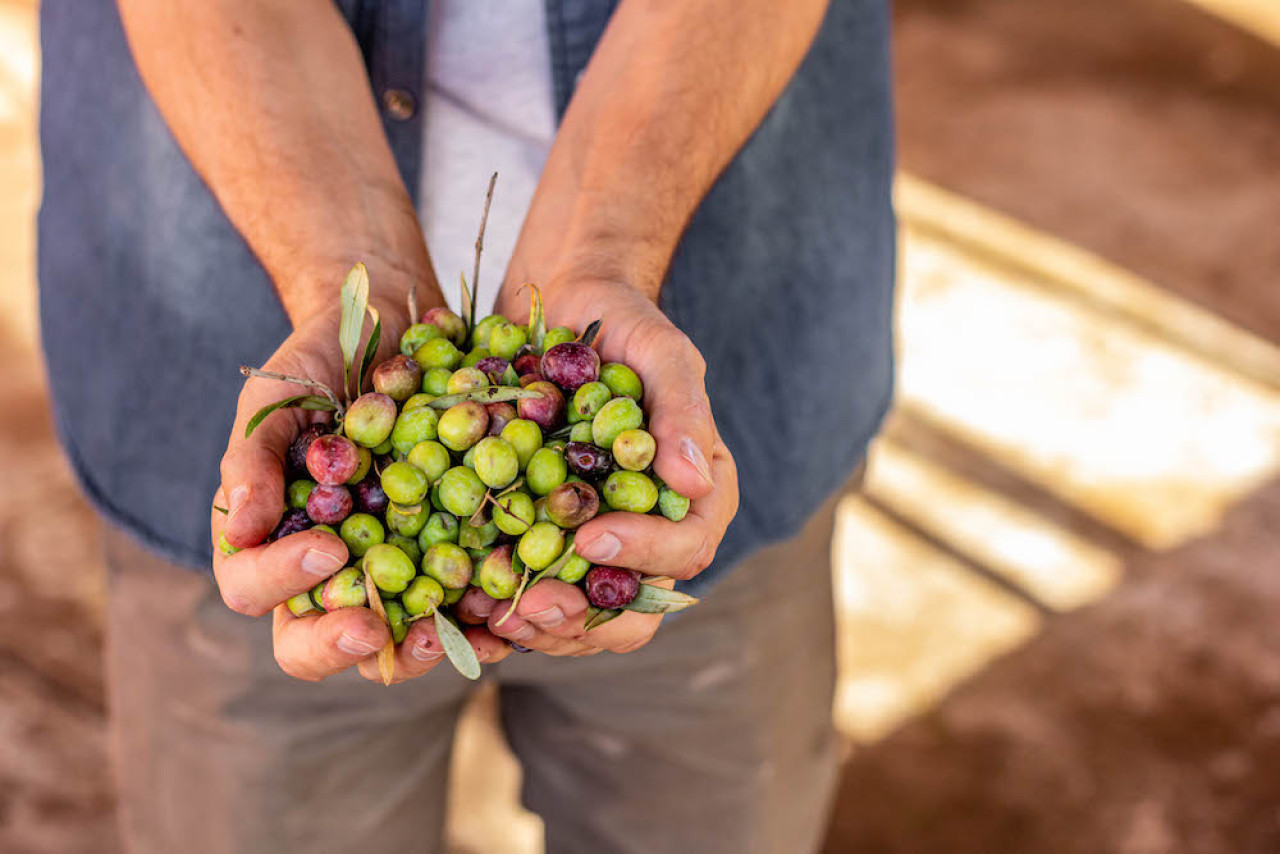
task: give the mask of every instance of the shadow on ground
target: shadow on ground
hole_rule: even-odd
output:
[[[1157,854],[1269,854],[1280,849],[1280,627],[1280,610],[1280,483],[1278,479],[1233,510],[1219,533],[1169,553],[1138,558],[1127,569],[1128,582],[1099,604],[1051,619],[1041,636],[985,670],[925,717],[907,725],[880,743],[857,751],[845,768],[826,851],[830,854],[871,851],[881,854],[1032,852],[1043,854]]]

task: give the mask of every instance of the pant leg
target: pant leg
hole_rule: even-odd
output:
[[[542,815],[547,829],[547,852],[636,852],[801,854],[818,849],[827,820],[838,765],[838,743],[832,720],[835,636],[830,560],[836,499],[830,500],[795,539],[764,550],[740,564],[701,604],[667,621],[646,648],[625,656],[605,654],[576,660],[517,655],[498,666],[504,728],[524,767],[523,797],[528,807]]]
[[[115,530],[106,532],[109,595],[107,660],[113,743],[117,763],[124,849],[132,854],[283,854],[290,852],[349,854],[371,848],[416,854],[441,851],[448,764],[455,723],[471,685],[452,672],[386,689],[349,672],[320,683],[305,683],[283,675],[272,658],[269,619],[251,620],[227,610],[210,579],[165,563]]]

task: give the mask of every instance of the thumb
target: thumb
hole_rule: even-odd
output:
[[[289,394],[289,387],[279,382],[255,378],[247,381],[239,402],[237,416],[221,465],[221,492],[227,502],[223,531],[228,543],[237,548],[251,547],[262,543],[281,520],[284,510],[285,467],[284,462],[290,446],[299,431],[299,419],[295,409],[270,414],[249,437],[245,438],[245,424],[260,408]]]
[[[705,364],[699,352],[685,335],[672,326],[666,331],[650,340],[642,363],[646,381],[645,396],[650,415],[650,430],[658,446],[653,469],[669,486],[688,498],[697,498],[707,494],[715,487],[710,465],[716,436],[711,406],[705,390]]]

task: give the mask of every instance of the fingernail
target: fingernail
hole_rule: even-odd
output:
[[[545,610],[528,616],[527,619],[536,625],[543,628],[551,628],[557,626],[565,620],[565,616],[562,610],[557,606],[553,606]]]
[[[708,462],[700,449],[692,439],[686,437],[680,440],[679,445],[681,455],[693,466],[708,485],[714,487],[714,483]]]
[[[597,562],[605,562],[611,560],[618,555],[621,549],[621,543],[618,537],[611,533],[606,532],[587,544],[579,546],[577,550],[580,555],[588,561]]]
[[[336,642],[337,647],[343,652],[354,655],[367,655],[371,654],[377,650],[378,646],[360,638],[355,637],[348,634],[342,634]]]
[[[426,640],[414,645],[411,649],[411,653],[414,658],[421,661],[431,661],[439,658],[444,654],[442,650],[436,647],[431,640]]]
[[[507,638],[519,642],[521,642],[532,639],[536,634],[536,630],[534,626],[526,623],[518,629],[512,632]]]
[[[315,576],[330,576],[342,566],[343,560],[327,552],[313,547],[307,551],[301,560],[301,566],[304,571]]]
[[[247,503],[249,496],[249,487],[242,485],[237,487],[233,490],[228,498],[228,504],[227,523],[229,524],[235,517],[239,509]]]

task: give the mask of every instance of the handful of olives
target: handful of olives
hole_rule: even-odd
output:
[[[654,585],[630,569],[591,565],[573,551],[574,530],[604,512],[656,513],[679,522],[690,503],[651,473],[657,444],[646,428],[643,380],[625,364],[603,363],[593,346],[599,320],[580,335],[566,326],[547,328],[536,287],[529,325],[519,325],[498,314],[470,322],[446,308],[431,308],[401,336],[398,355],[371,367],[381,328],[376,316],[363,361],[355,361],[368,301],[368,274],[359,264],[344,283],[340,337],[354,399],[342,406],[333,390],[288,399],[263,409],[249,422],[248,433],[276,409],[294,407],[333,411],[333,420],[308,426],[287,452],[287,511],[270,540],[318,526],[338,535],[347,544],[352,564],[287,603],[299,618],[345,607],[369,607],[385,618],[395,644],[402,642],[412,620],[434,618],[444,647],[457,668],[474,679],[480,668],[456,624],[475,620],[470,614],[512,611],[525,589],[546,577],[581,586],[591,605],[586,628],[594,628],[628,609],[662,614],[695,604],[693,597]],[[384,681],[390,681],[395,651],[389,647],[379,658]],[[464,305],[472,303],[464,281]],[[455,607],[466,596],[470,607]]]

